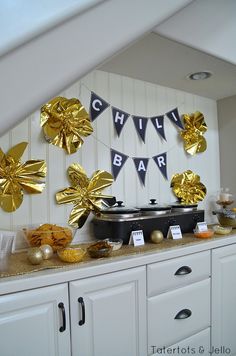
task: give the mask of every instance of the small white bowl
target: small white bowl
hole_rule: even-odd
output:
[[[122,247],[123,241],[124,240],[118,239],[119,240],[115,239],[108,238],[104,240],[111,246],[112,246],[113,251],[119,250]]]

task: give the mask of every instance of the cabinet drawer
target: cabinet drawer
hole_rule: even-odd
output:
[[[210,326],[210,278],[207,279],[176,290],[153,297],[148,299],[148,344],[150,349],[151,345],[155,345],[159,347],[172,345]]]
[[[204,251],[204,252],[193,254],[186,256],[152,264],[148,265],[147,270],[147,293],[149,297],[165,292],[172,289],[176,288],[198,281],[208,278],[210,275],[210,251]]]
[[[166,346],[165,353],[165,354],[180,355],[209,355],[210,347],[210,328],[208,328],[175,344],[170,346]],[[164,349],[162,348],[158,348],[154,345],[152,345],[149,350],[148,355],[156,355],[156,356],[164,353]]]

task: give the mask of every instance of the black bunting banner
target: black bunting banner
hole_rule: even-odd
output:
[[[115,180],[123,167],[127,159],[132,158],[122,153],[111,148],[110,150],[111,154],[111,164],[112,174]],[[144,158],[142,157],[132,157],[133,163],[134,161],[135,168],[139,178],[143,186],[145,186],[145,181],[149,160],[148,156]],[[152,157],[165,179],[168,180],[167,173],[167,152]]]
[[[133,116],[133,119],[136,130],[138,134],[144,143],[145,143],[145,138],[146,130],[148,119],[147,117]]]
[[[160,115],[162,116],[158,116],[152,117],[150,118],[158,134],[165,140],[166,140],[164,129],[164,115]]]
[[[184,129],[177,107],[173,109],[162,115],[147,117],[132,115],[118,108],[111,106],[112,110],[112,116],[114,124],[115,129],[118,136],[119,136],[129,116],[132,116],[135,128],[141,140],[145,143],[145,139],[147,124],[149,119],[150,119],[158,134],[166,141],[164,126],[165,120],[165,116],[168,117],[171,122],[181,129]],[[111,105],[95,93],[91,91],[90,106],[90,113],[91,121],[93,121],[105,110]]]
[[[103,99],[93,92],[91,92],[90,107],[90,113],[91,121],[93,121],[109,106],[111,105],[108,103]]]
[[[133,159],[135,166],[137,172],[141,182],[145,187],[145,180],[147,169],[148,164],[149,160],[148,158],[133,158]]]
[[[167,117],[176,125],[179,127],[179,128],[184,129],[184,128],[179,115],[178,110],[177,108],[174,109],[166,113]]]
[[[155,162],[157,165],[160,171],[165,178],[167,180],[168,180],[167,173],[167,156],[166,152],[161,154],[160,154],[153,157],[152,157]]]
[[[121,153],[115,150],[111,149],[111,162],[112,174],[115,180],[116,180],[117,177],[121,169],[124,165],[128,157],[128,156]]]
[[[112,113],[114,125],[118,136],[119,136],[127,120],[130,115],[127,113],[117,108],[113,107],[112,108]]]

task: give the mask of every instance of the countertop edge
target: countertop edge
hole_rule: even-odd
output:
[[[104,274],[136,267],[179,257],[189,254],[196,253],[221,247],[230,245],[236,243],[236,234],[220,237],[213,240],[204,240],[184,246],[183,245],[171,248],[140,253],[132,255],[116,257],[112,257],[105,259],[88,262],[81,265],[71,266],[67,268],[49,269],[33,273],[10,277],[0,278],[0,295],[24,291],[36,288],[44,287],[61,283],[66,283],[69,281],[77,280]]]

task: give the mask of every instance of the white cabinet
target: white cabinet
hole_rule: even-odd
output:
[[[236,244],[212,250],[212,344],[215,348],[219,348],[222,352],[224,354],[236,355],[236,339],[235,335],[236,325]]]
[[[163,352],[163,348],[169,347],[172,354],[177,346],[183,347],[183,353],[198,353],[199,348],[203,348],[207,355],[210,345],[210,272],[210,252],[204,252],[186,256],[162,262],[152,264],[147,267],[147,276],[148,286],[147,290],[148,298],[147,302],[148,334],[148,355],[157,354]],[[185,349],[184,345],[188,346],[192,345],[192,350]]]
[[[0,297],[0,354],[3,356],[71,356],[70,345],[69,316],[68,313],[68,288],[66,283],[64,284],[41,288],[28,291],[11,294]]]
[[[146,331],[146,270],[144,266],[131,269],[76,281],[70,283],[71,332],[72,334],[72,356],[119,356],[123,355],[132,356],[143,356],[147,354]]]

